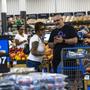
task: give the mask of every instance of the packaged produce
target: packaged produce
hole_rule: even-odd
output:
[[[19,88],[19,90],[65,90],[65,88],[66,82],[64,81],[67,76],[66,75],[58,74],[44,73],[45,72],[41,73],[40,73],[34,72],[36,73],[31,73],[27,75],[12,75],[8,76],[8,80],[12,81],[14,84],[15,88]]]

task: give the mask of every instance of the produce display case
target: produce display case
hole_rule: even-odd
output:
[[[28,55],[27,55],[24,53],[22,48],[19,48],[13,47],[9,49],[9,53],[11,60],[12,64],[11,62],[12,65],[10,66],[16,66],[21,65],[21,66],[26,64],[26,62]]]
[[[28,68],[23,69],[25,68],[20,69],[22,68],[16,68],[12,69],[12,72],[11,72],[0,75],[0,77],[3,77],[1,78],[0,79],[0,89],[6,89],[4,88],[10,86],[9,89],[10,87],[12,88],[8,90],[66,90],[65,87],[67,85],[67,81],[66,83],[65,80],[67,77],[66,75],[61,74],[57,74],[53,73],[55,74],[40,72],[31,72],[34,70],[31,68],[32,69]]]

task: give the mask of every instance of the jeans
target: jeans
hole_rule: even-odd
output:
[[[29,60],[27,60],[26,65],[28,67],[34,67],[36,71],[40,72],[40,68],[38,67],[42,64],[40,62]]]

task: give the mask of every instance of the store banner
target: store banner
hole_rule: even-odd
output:
[[[49,13],[40,13],[39,15],[38,13],[38,18],[40,19],[44,19],[42,18],[47,19],[49,18]]]
[[[37,19],[37,14],[27,14],[27,18],[33,19]]]
[[[86,12],[74,12],[74,16],[85,16],[86,14]]]

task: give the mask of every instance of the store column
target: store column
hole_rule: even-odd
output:
[[[21,17],[24,21],[25,28],[26,28],[26,0],[19,0],[19,4],[20,14]],[[27,30],[25,29],[25,33],[27,33]]]
[[[2,0],[1,2],[3,3],[1,3],[2,7],[1,17],[2,23],[2,35],[6,32],[8,32],[7,25],[7,13],[6,15],[7,11],[7,7],[6,0]]]

